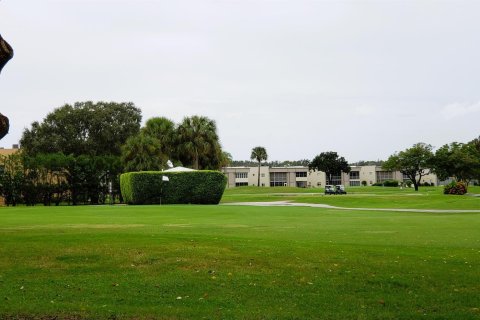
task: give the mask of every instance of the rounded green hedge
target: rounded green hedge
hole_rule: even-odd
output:
[[[227,177],[219,171],[214,171],[200,170],[202,171],[178,172],[173,173],[154,171],[124,173],[120,177],[121,192],[125,202],[129,204],[159,204],[161,200],[161,204],[218,204],[221,199],[227,183]],[[162,181],[162,176],[167,176],[170,181]]]

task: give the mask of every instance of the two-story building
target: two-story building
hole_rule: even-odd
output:
[[[324,172],[313,171],[309,171],[308,167],[301,166],[281,167],[276,167],[260,166],[260,186],[265,187],[283,186],[298,187],[321,187],[326,185],[326,176]],[[395,180],[401,182],[411,180],[398,171],[387,171],[378,166],[352,166],[350,173],[344,173],[332,177],[331,184],[342,184],[348,186],[358,186],[365,185],[369,186],[389,180]],[[222,170],[228,178],[228,182],[227,187],[254,186],[258,186],[258,167],[224,167]],[[439,185],[439,182],[435,174],[432,173],[422,177],[421,183],[427,182],[432,185]]]

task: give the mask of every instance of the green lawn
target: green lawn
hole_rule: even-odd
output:
[[[314,208],[214,206],[100,206],[96,207],[38,207],[0,208],[0,319],[133,319],[439,319],[480,319],[480,214],[439,214],[372,212],[354,212]]]
[[[401,189],[397,188],[379,187],[353,187],[347,188],[347,195],[323,195],[323,188],[308,188],[303,189],[284,187],[267,188],[249,187],[240,187],[227,189],[222,200],[223,203],[230,203],[250,201],[253,202],[288,201],[304,203],[317,203],[349,208],[403,208],[426,209],[480,209],[480,197],[470,196],[461,196],[443,195],[443,187],[421,187],[418,193],[411,188]],[[470,187],[468,191],[472,194],[480,194],[480,187]]]

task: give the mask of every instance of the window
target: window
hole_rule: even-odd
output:
[[[330,184],[335,185],[337,185],[342,184],[341,178],[341,174],[332,174]]]
[[[360,181],[350,181],[350,186],[360,186]]]
[[[376,174],[376,181],[377,183],[381,183],[387,180],[393,180],[393,172],[391,171],[377,171]]]
[[[353,180],[358,180],[360,179],[359,174],[361,172],[357,171],[351,171],[350,174],[350,179]]]
[[[276,186],[283,186],[287,185],[287,173],[285,172],[273,172],[271,173],[270,174],[270,185],[271,187]]]
[[[303,177],[307,177],[307,173],[306,171],[304,172],[296,172],[296,177],[298,178]]]
[[[235,178],[240,179],[244,179],[248,178],[248,172],[236,172],[235,174]]]
[[[248,186],[248,182],[237,182],[235,185],[236,187],[247,186]]]

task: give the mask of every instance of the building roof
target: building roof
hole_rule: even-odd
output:
[[[163,171],[165,172],[180,172],[197,171],[194,169],[184,167],[178,166],[178,167],[171,168],[169,169]]]

